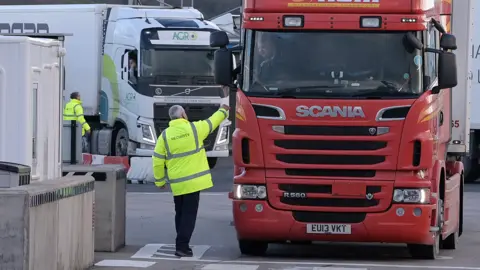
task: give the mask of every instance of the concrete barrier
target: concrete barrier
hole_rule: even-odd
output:
[[[94,257],[93,211],[94,195],[94,182],[92,177],[84,176],[75,176],[40,182],[35,182],[29,185],[0,189],[0,269],[19,270],[54,270],[87,269],[93,265]]]
[[[123,165],[65,165],[63,167],[63,174],[67,176],[72,175],[91,175],[95,180],[95,251],[110,252],[115,252],[120,248],[125,246],[126,222],[126,173]]]

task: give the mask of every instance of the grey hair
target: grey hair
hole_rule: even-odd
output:
[[[175,120],[173,119],[178,119],[183,117],[184,109],[182,106],[178,105],[172,105],[174,106],[170,107],[169,112],[168,111],[170,119]]]

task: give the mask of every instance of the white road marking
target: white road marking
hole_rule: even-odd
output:
[[[336,267],[332,267],[327,266],[323,267],[301,267],[285,268],[280,269],[282,270],[369,270],[366,268],[352,268]],[[273,270],[273,268],[271,269]]]
[[[170,260],[196,261],[211,262],[207,260],[201,260],[204,254],[209,250],[211,246],[205,245],[195,245],[191,246],[194,256],[189,258],[185,257],[179,258],[174,255],[175,250],[174,245],[170,244],[147,244],[134,254],[131,258],[140,259]]]
[[[207,263],[219,265],[231,264],[232,265],[243,265],[243,267],[268,264],[275,265],[280,265],[293,268],[288,268],[291,270],[299,270],[303,269],[314,270],[366,270],[370,267],[379,268],[414,269],[437,269],[460,270],[480,270],[480,267],[466,266],[444,266],[443,260],[453,259],[452,257],[440,256],[439,265],[422,265],[404,264],[396,262],[392,262],[391,264],[383,263],[346,263],[322,261],[312,261],[304,260],[300,261],[280,260],[256,260],[242,259],[226,261],[222,260],[218,260],[203,259],[204,254],[212,247],[207,245],[192,245],[194,257],[188,258],[183,257],[179,258],[173,255],[174,249],[174,245],[170,244],[147,244],[135,253],[131,258],[138,259],[163,260],[178,260],[202,263]],[[250,268],[243,268],[246,270],[250,270]],[[221,268],[222,270],[231,268]],[[206,270],[211,270],[207,268]]]
[[[127,193],[133,194],[152,195],[167,195],[172,196],[171,192],[140,192],[130,191]],[[223,196],[228,197],[228,192],[201,192],[201,196]]]
[[[142,268],[146,268],[154,265],[156,262],[143,261],[127,260],[103,260],[95,264],[95,266],[112,267],[129,267]]]
[[[480,267],[460,266],[450,266],[440,265],[436,266],[430,265],[419,265],[401,264],[397,262],[392,262],[392,264],[361,263],[348,263],[330,262],[324,261],[320,262],[316,261],[287,261],[253,260],[241,260],[223,261],[221,263],[235,263],[239,264],[243,263],[248,264],[271,264],[290,265],[294,265],[298,266],[302,265],[309,266],[317,266],[324,270],[326,266],[339,266],[362,267],[390,268],[411,269],[433,269],[466,270],[480,270]]]
[[[249,270],[256,270],[261,266],[257,265],[248,265],[230,264],[208,264],[199,269],[204,270]]]

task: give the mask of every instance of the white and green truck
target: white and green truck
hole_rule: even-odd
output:
[[[64,33],[73,35],[66,38],[65,47],[68,52],[65,61],[65,83],[64,98],[67,103],[71,92],[80,92],[86,118],[93,130],[89,150],[92,154],[151,158],[157,137],[168,125],[169,120],[168,111],[169,107],[175,104],[183,105],[191,121],[205,119],[217,110],[220,104],[229,104],[229,93],[214,83],[213,56],[214,48],[210,47],[209,39],[211,33],[220,29],[214,23],[204,20],[202,13],[192,8],[180,8],[149,6],[131,6],[95,4],[91,5],[60,5],[0,6],[0,33]],[[225,120],[216,132],[211,134],[204,142],[211,167],[215,166],[218,157],[228,157],[229,133],[230,121]]]

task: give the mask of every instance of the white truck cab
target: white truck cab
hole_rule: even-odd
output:
[[[32,32],[43,33],[69,33],[73,35],[66,40],[65,47],[69,52],[65,61],[65,103],[72,92],[80,92],[86,118],[93,130],[88,152],[104,155],[151,157],[157,138],[169,123],[168,108],[175,104],[183,105],[191,122],[207,118],[217,110],[221,104],[229,104],[229,93],[214,83],[213,71],[213,53],[215,49],[209,46],[210,33],[219,29],[214,23],[204,20],[202,13],[192,8],[181,8],[95,4],[93,5],[64,5],[0,6],[0,33]],[[229,156],[229,131],[230,121],[226,120],[204,143],[212,168],[216,162],[216,158]]]

